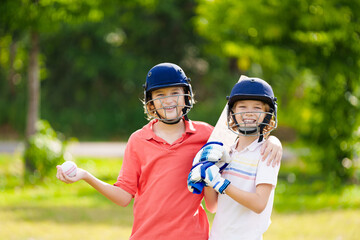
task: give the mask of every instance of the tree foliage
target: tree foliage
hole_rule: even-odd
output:
[[[60,164],[66,160],[71,160],[70,155],[66,153],[67,140],[65,140],[63,135],[58,133],[52,129],[51,125],[46,121],[41,120],[36,123],[36,133],[29,138],[29,146],[25,150],[24,154],[24,158],[32,160],[25,163],[27,164],[31,164],[31,166],[27,166],[27,169],[34,169],[34,171],[25,171],[25,183],[29,184],[36,184],[43,180],[47,177],[53,176],[55,170],[56,165]]]
[[[116,1],[94,0],[4,0],[0,5],[0,126],[10,125],[19,132],[24,132],[26,107],[26,96],[29,41],[29,33],[32,28],[38,31],[40,40],[41,118],[49,121],[53,127],[66,135],[88,140],[126,140],[131,133],[146,123],[141,102],[143,95],[142,85],[148,70],[158,62],[177,62],[192,80],[192,85],[198,101],[190,113],[190,118],[215,124],[232,86],[241,74],[263,78],[271,83],[279,100],[280,130],[289,127],[296,130],[297,138],[313,151],[305,157],[319,164],[324,172],[336,179],[347,179],[353,176],[359,136],[360,58],[360,38],[359,1],[341,0],[258,0],[248,1],[226,0],[222,1],[192,0],[122,0]]]
[[[38,15],[42,24],[40,40],[41,50],[41,68],[40,72],[42,80],[41,109],[41,117],[50,121],[55,128],[69,135],[95,139],[108,138],[127,139],[128,135],[146,122],[143,112],[141,100],[143,93],[142,86],[145,80],[147,71],[154,65],[160,62],[167,62],[185,63],[184,70],[190,75],[194,74],[199,76],[198,65],[193,64],[198,38],[194,31],[190,20],[194,15],[194,1],[189,0],[185,1],[176,0],[168,1],[79,1],[39,1],[43,13]],[[23,125],[23,117],[11,117],[11,122],[17,122],[16,127]],[[21,42],[27,44],[27,39],[23,38]],[[20,76],[24,75],[23,69],[20,69]],[[26,66],[26,59],[21,58]],[[4,116],[3,122],[9,120]]]
[[[229,0],[225,1],[200,1],[197,11],[197,28],[200,34],[210,40],[208,48],[212,53],[235,59],[238,71],[265,78],[272,84],[280,100],[280,121],[297,129],[300,137],[308,146],[312,146],[313,150],[308,158],[315,159],[321,165],[323,172],[335,179],[347,179],[353,175],[354,165],[357,156],[355,144],[359,137],[356,133],[359,128],[359,113],[360,53],[360,3],[356,1],[337,0],[321,1],[293,0],[283,1],[277,0],[265,1],[261,0],[245,1]]]
[[[10,9],[11,14],[4,14],[3,19],[2,26],[8,31],[4,33],[10,35],[11,39],[10,63],[10,73],[8,79],[8,83],[13,95],[15,94],[13,81],[14,75],[13,67],[16,51],[14,47],[19,39],[17,39],[18,35],[28,36],[29,40],[28,60],[27,82],[28,94],[27,106],[25,150],[24,156],[25,170],[25,179],[28,180],[30,176],[34,176],[38,171],[43,172],[40,162],[43,163],[52,162],[49,154],[41,154],[41,151],[31,151],[37,147],[33,139],[36,135],[37,131],[36,124],[39,118],[40,99],[40,83],[39,74],[40,70],[39,63],[39,56],[41,49],[39,42],[40,35],[45,32],[55,32],[61,21],[67,21],[71,18],[70,22],[83,21],[84,12],[86,17],[87,10],[78,11],[78,4],[83,2],[77,1],[53,1],[25,0],[23,1],[12,1],[14,2],[5,1],[5,4],[0,6],[0,12],[5,12],[8,7],[14,7]],[[45,170],[50,169],[50,165],[45,164]],[[51,145],[51,139],[48,138],[47,140]],[[91,15],[89,15],[89,20],[92,20]],[[57,15],[61,12],[63,14]]]

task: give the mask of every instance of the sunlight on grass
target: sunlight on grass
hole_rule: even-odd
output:
[[[28,239],[54,240],[73,239],[85,239],[89,240],[110,239],[126,240],[130,237],[131,227],[125,227],[120,225],[100,224],[77,223],[65,224],[60,224],[52,222],[22,222],[24,221],[17,222],[8,221],[0,227],[7,230],[5,231],[1,231],[0,236],[1,239],[21,240]],[[19,231],[19,226],[21,226],[21,231]]]
[[[303,213],[298,213],[280,214],[276,212],[272,214],[272,223],[267,231],[264,235],[264,239],[269,240],[287,239],[296,240],[301,240],[305,239],[314,240],[312,239],[321,240],[355,240],[359,239],[360,233],[360,217],[359,219],[360,210],[338,210],[336,211],[319,211]]]
[[[23,170],[21,156],[0,154],[0,239],[25,240],[33,239],[50,240],[65,239],[65,238],[94,240],[101,239],[128,239],[130,235],[133,221],[132,206],[133,202],[126,208],[120,207],[111,202],[84,182],[80,182],[68,185],[57,180],[55,174],[38,185],[23,186],[21,178]],[[264,236],[266,240],[290,239],[295,240],[305,239],[328,240],[356,240],[360,235],[360,209],[360,185],[349,185],[336,189],[329,188],[327,184],[319,178],[314,169],[308,171],[306,167],[301,165],[293,165],[284,163],[280,171],[279,181],[276,190],[274,210],[271,226]],[[123,160],[119,158],[74,158],[78,166],[87,170],[102,180],[111,184],[115,182]],[[215,215],[208,213],[210,224]]]
[[[0,171],[1,175],[0,186],[0,239],[11,239],[15,240],[26,239],[62,239],[66,238],[79,239],[128,239],[130,235],[133,221],[132,208],[132,202],[128,207],[124,208],[117,206],[89,186],[84,182],[80,182],[68,185],[57,180],[55,176],[55,168],[53,177],[46,178],[42,184],[31,186],[22,186],[22,182],[21,177],[23,172],[21,156],[16,156],[0,154]],[[106,159],[94,158],[76,158],[74,160],[78,166],[88,170],[104,181],[111,184],[115,182],[123,160],[119,158],[110,158]],[[21,231],[18,230],[21,225]]]

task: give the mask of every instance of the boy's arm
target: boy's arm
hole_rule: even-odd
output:
[[[267,163],[268,167],[272,162],[272,166],[275,167],[276,165],[280,165],[280,163],[282,156],[283,151],[281,142],[280,141],[277,137],[273,136],[269,136],[268,138],[262,146],[261,149],[262,161],[265,161],[267,157],[268,158]]]
[[[237,188],[231,184],[229,184],[229,185],[226,189],[225,193],[234,200],[253,211],[256,213],[260,214],[265,208],[267,204],[273,185],[269,184],[260,184],[256,186],[256,192],[252,193],[241,190]]]
[[[206,207],[209,212],[214,213],[216,212],[217,206],[218,194],[213,188],[209,187],[205,187],[204,190],[204,198]]]
[[[217,192],[221,194],[226,194],[233,199],[244,206],[257,213],[261,213],[265,208],[267,204],[273,185],[269,183],[259,183],[256,187],[256,192],[254,193],[248,192],[241,190],[236,187],[228,180],[222,177],[217,166],[213,165],[204,170],[205,177],[204,175],[204,180],[208,186],[212,187]],[[277,171],[276,168],[268,167],[266,168],[275,169],[271,171]]]
[[[233,199],[244,206],[257,213],[261,213],[265,209],[268,202],[269,197],[273,188],[277,185],[277,178],[280,167],[278,164],[272,167],[267,165],[265,161],[263,162],[260,161],[257,168],[256,185],[256,189],[255,193],[243,191],[236,187],[230,183],[224,192]]]
[[[88,172],[80,168],[77,168],[77,172],[76,176],[72,177],[67,176],[62,170],[60,166],[57,166],[57,172],[56,176],[59,180],[64,182],[68,184],[76,182],[80,180],[84,180],[86,182],[107,198],[116,204],[124,207],[128,205],[132,199],[132,195],[119,187],[106,183],[98,179]]]

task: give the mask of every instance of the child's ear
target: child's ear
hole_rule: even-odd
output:
[[[153,102],[152,102],[148,104],[147,107],[149,111],[150,112],[155,109]]]

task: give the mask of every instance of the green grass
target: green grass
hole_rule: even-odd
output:
[[[22,186],[21,175],[23,171],[20,156],[0,155],[0,223],[0,239],[12,239],[16,240],[29,239],[63,239],[67,237],[74,239],[128,239],[130,235],[133,220],[132,211],[132,203],[126,208],[119,207],[111,202],[91,188],[85,182],[80,182],[68,185],[57,180],[54,171],[53,178],[46,179],[42,184],[34,186]],[[101,159],[97,158],[78,158],[74,160],[78,165],[90,171],[104,181],[110,183],[115,183],[122,161],[118,158]]]
[[[128,239],[131,233],[132,221],[132,205],[125,208],[120,207],[114,204],[83,182],[68,185],[57,180],[54,176],[35,186],[24,186],[21,178],[23,170],[20,156],[0,154],[0,239],[25,240],[31,239],[52,240],[68,238],[77,239]],[[286,239],[321,239],[348,240],[357,239],[360,234],[360,217],[360,186],[354,185],[347,185],[340,188],[335,188],[319,176],[316,169],[297,162],[282,163],[278,184],[276,191],[274,210],[272,216],[272,224],[264,236],[265,240]],[[78,158],[74,160],[78,165],[88,170],[101,179],[109,183],[115,183],[123,159],[117,158],[106,159],[94,158]],[[211,223],[214,215],[207,213]]]

